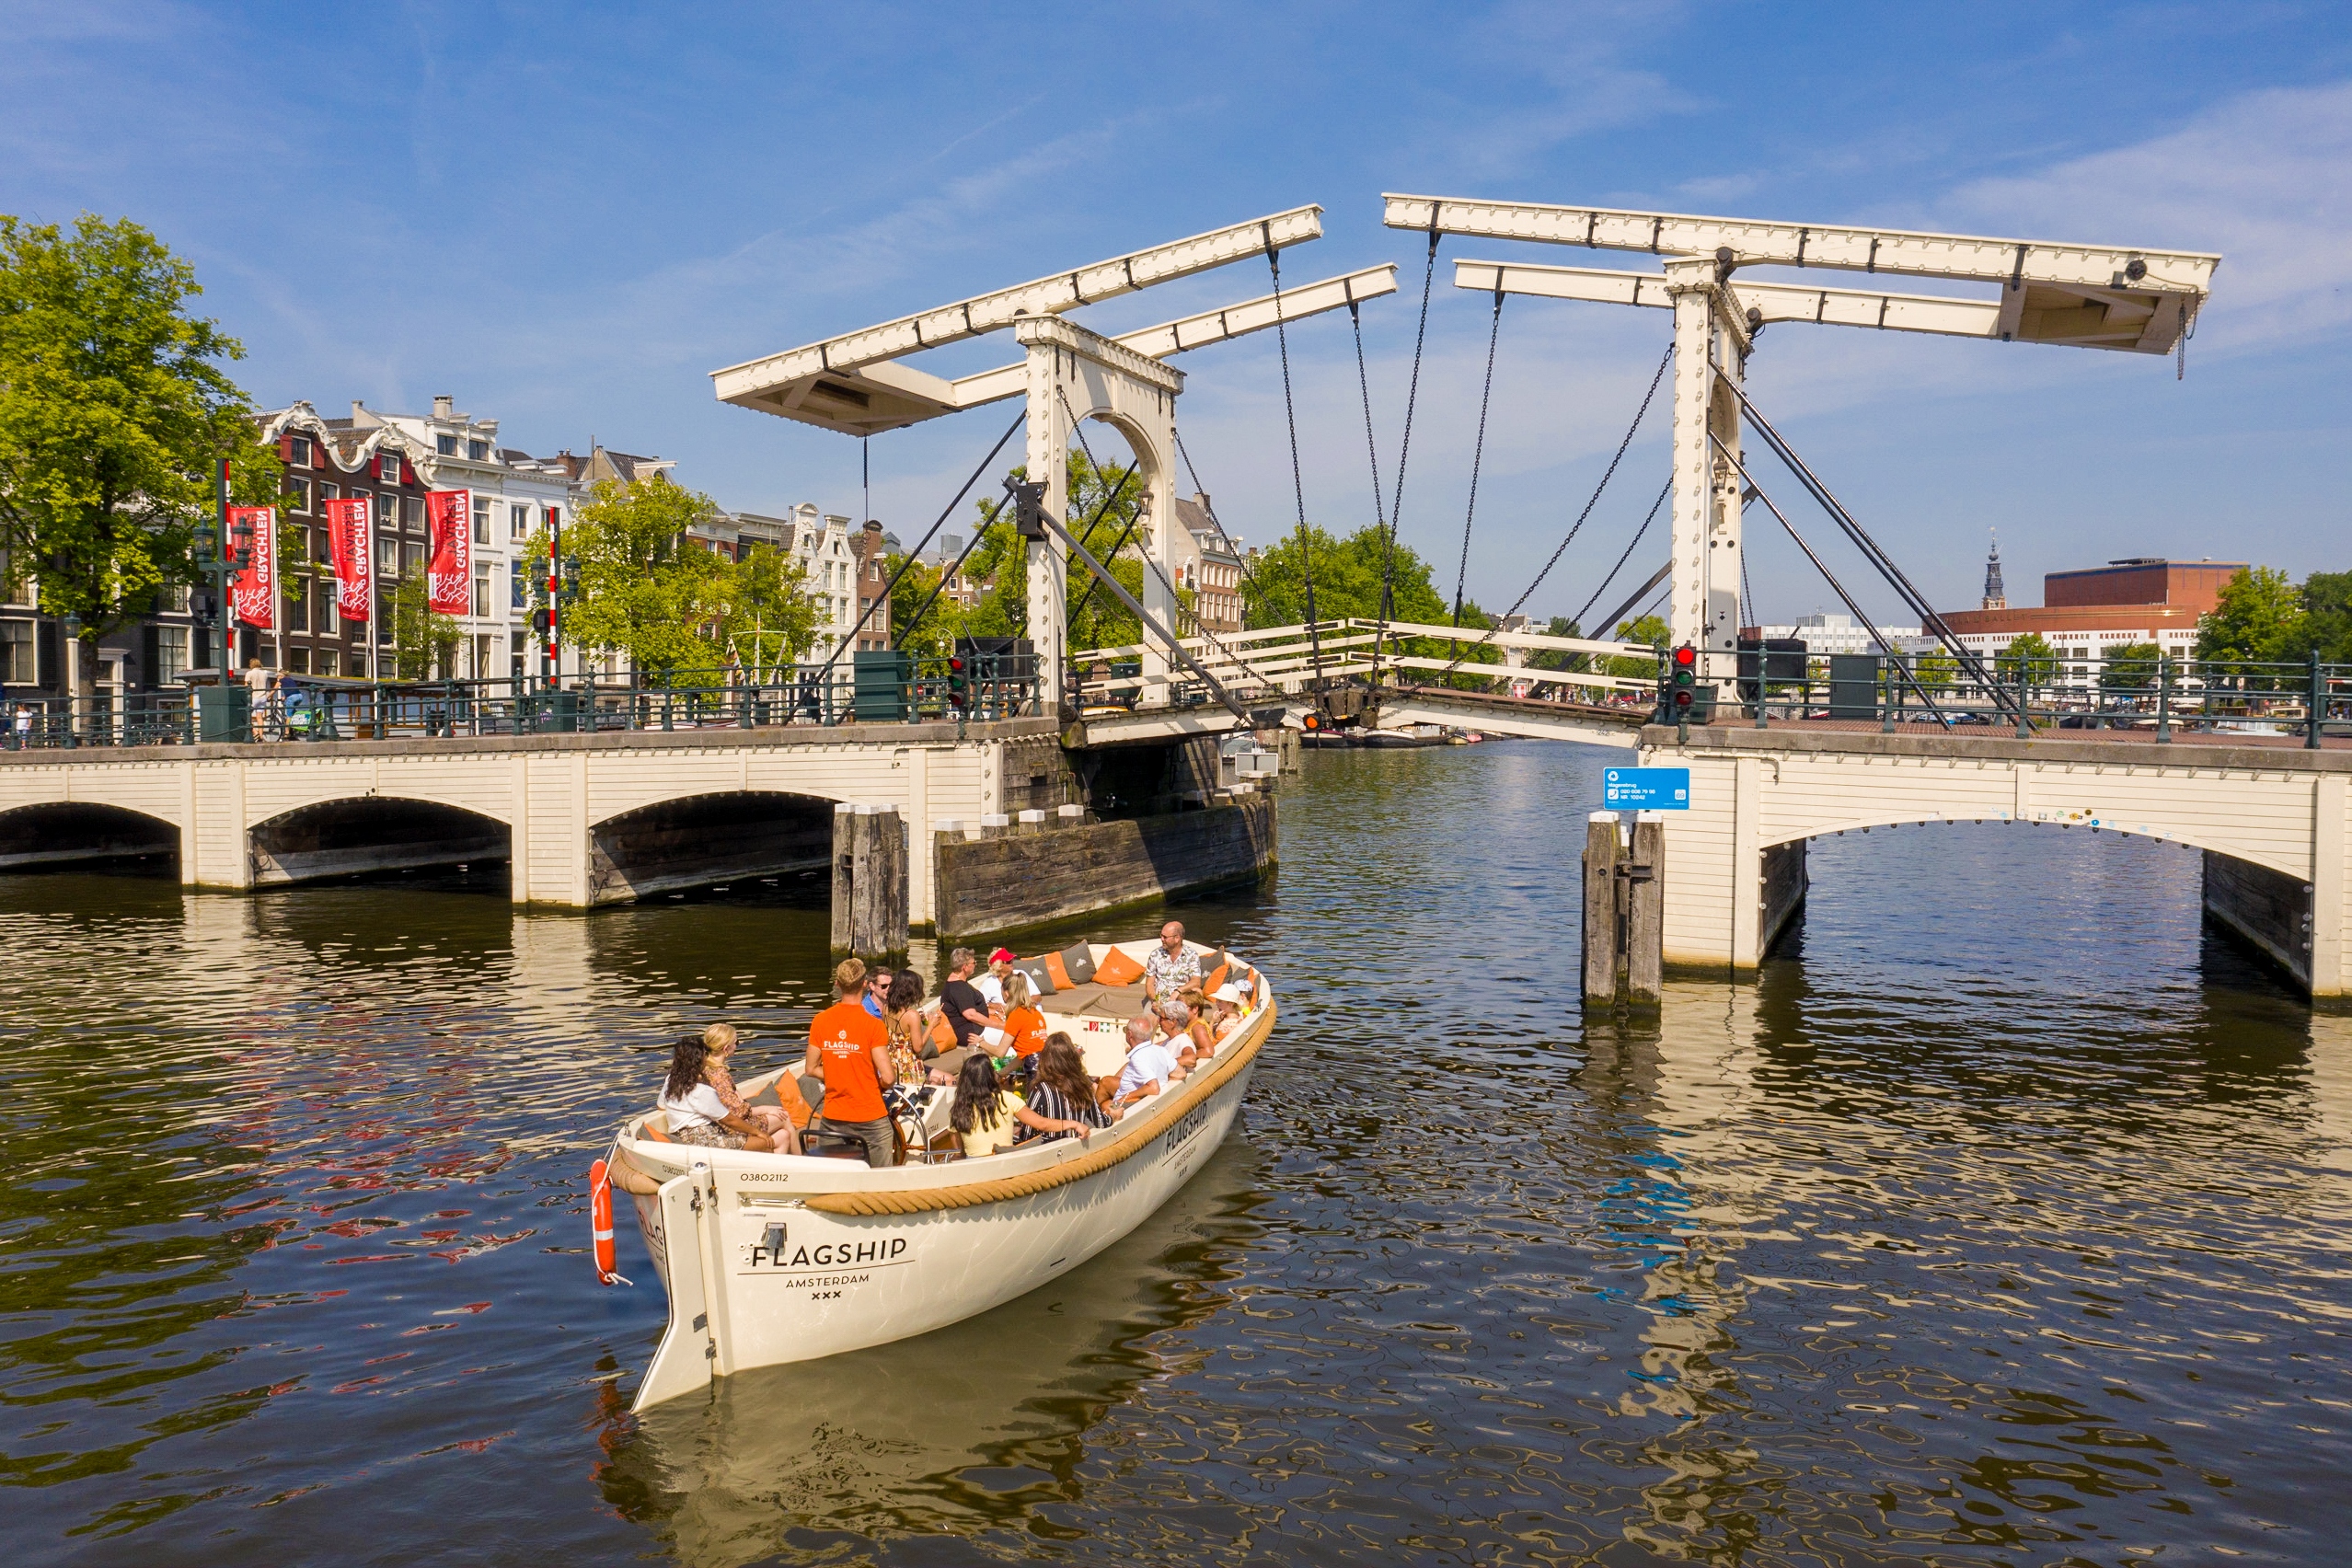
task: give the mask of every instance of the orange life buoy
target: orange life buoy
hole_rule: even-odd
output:
[[[617,1274],[610,1174],[606,1161],[600,1159],[593,1163],[590,1174],[594,1261],[601,1282],[608,1286],[617,1283],[630,1283]]]

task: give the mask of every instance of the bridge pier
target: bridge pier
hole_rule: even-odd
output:
[[[1804,898],[1806,840],[1829,834],[1905,824],[1998,822],[2070,825],[2181,843],[2207,853],[2204,904],[2216,918],[2270,955],[2319,1003],[2345,1005],[2352,992],[2352,751],[2202,744],[2162,749],[2124,742],[1931,733],[1874,733],[1725,726],[1644,728],[1638,751],[1643,766],[1690,768],[1691,809],[1667,814],[1664,961],[1670,969],[1736,978],[1752,974]]]

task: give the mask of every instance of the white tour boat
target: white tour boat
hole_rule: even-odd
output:
[[[764,1366],[815,1359],[919,1335],[973,1316],[1046,1284],[1126,1236],[1178,1191],[1220,1145],[1237,1116],[1276,1011],[1267,980],[1244,963],[1188,943],[1211,974],[1220,962],[1245,997],[1242,1024],[1187,1078],[1085,1139],[1056,1138],[976,1159],[951,1158],[871,1170],[859,1159],[717,1149],[671,1141],[658,1110],[624,1122],[606,1161],[613,1184],[632,1198],[646,1247],[668,1293],[669,1325],[633,1403],[638,1412],[707,1386],[712,1378]],[[1096,1078],[1116,1072],[1124,1061],[1124,1021],[1144,1009],[1141,986],[1087,982],[1037,998],[1048,1032],[1068,1032]],[[901,1113],[912,1160],[949,1140],[952,1089],[940,1087]],[[799,1060],[738,1086],[756,1104],[770,1091],[798,1093]],[[1139,965],[1156,941],[1090,945],[1092,963],[1105,964],[1115,951]]]

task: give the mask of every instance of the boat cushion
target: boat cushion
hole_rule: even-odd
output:
[[[1108,986],[1098,981],[1070,987],[1055,994],[1052,1000],[1052,1011],[1064,1016],[1092,1015],[1124,1020],[1142,1013],[1145,1003],[1140,983],[1125,986]]]
[[[1075,983],[1070,975],[1063,953],[1046,953],[1038,962],[1043,964],[1052,984],[1052,989],[1056,991],[1067,988]]]
[[[1082,985],[1096,979],[1096,967],[1089,946],[1084,943],[1078,943],[1063,951],[1058,956],[1066,974],[1069,985]]]
[[[809,1113],[813,1114],[820,1111],[824,1096],[825,1089],[821,1075],[801,1074],[797,1080],[800,1092]],[[805,1122],[796,1121],[795,1125],[805,1125]]]
[[[1012,967],[1029,978],[1033,996],[1048,995],[1061,988],[1055,982],[1047,962],[1043,959],[1016,960]]]
[[[1095,969],[1094,980],[1107,986],[1124,986],[1141,980],[1145,974],[1142,964],[1121,950],[1113,949]]]
[[[1230,974],[1231,967],[1228,963],[1220,963],[1216,968],[1205,974],[1200,985],[1205,997],[1213,997],[1216,991],[1226,983]]]
[[[666,1119],[658,1113],[646,1119],[641,1124],[642,1132],[648,1140],[661,1143],[674,1143],[674,1141],[661,1124]]]
[[[946,1018],[943,1009],[936,1014],[929,1032],[929,1036],[935,1054],[954,1048],[957,1043],[957,1037],[953,1027]]]

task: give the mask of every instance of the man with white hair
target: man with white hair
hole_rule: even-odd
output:
[[[1138,1016],[1128,1020],[1124,1031],[1128,1055],[1120,1073],[1111,1109],[1121,1115],[1163,1090],[1169,1083],[1182,1080],[1187,1074],[1166,1046],[1154,1039],[1154,1027],[1150,1016]]]

